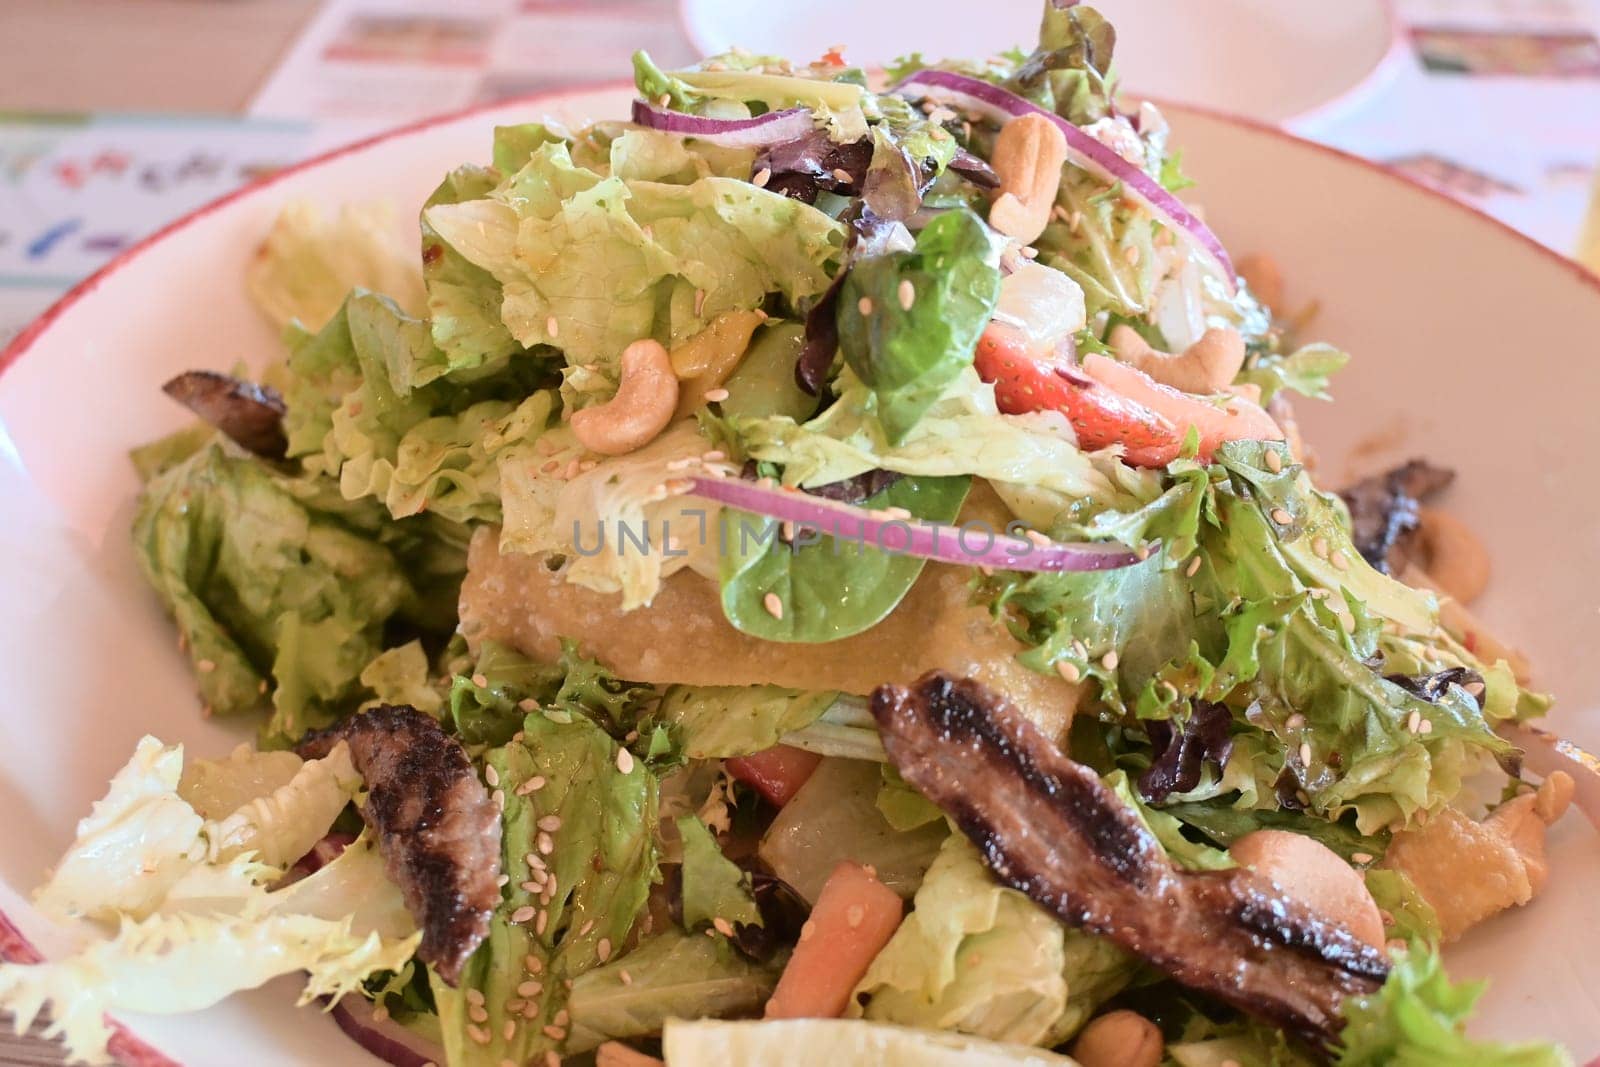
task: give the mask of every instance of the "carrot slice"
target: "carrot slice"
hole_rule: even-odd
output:
[[[898,895],[879,881],[872,869],[849,861],[840,863],[828,877],[766,1009],[767,1018],[832,1018],[842,1016],[852,991],[899,926],[904,912]]]
[[[814,753],[789,746],[778,745],[747,756],[730,758],[725,761],[725,767],[734,778],[753,787],[769,802],[781,808],[790,800],[816,769],[822,757]]]

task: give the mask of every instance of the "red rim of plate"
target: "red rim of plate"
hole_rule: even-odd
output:
[[[533,107],[613,89],[632,87],[628,82],[609,82],[556,92],[533,94],[491,104],[479,105],[407,124],[337,148],[289,166],[232,191],[171,222],[119,254],[67,292],[13,338],[0,355],[0,376],[20,360],[60,317],[112,275],[160,241],[228,205],[302,172],[392,140],[476,115],[521,104]],[[1161,108],[1176,113],[1187,112],[1275,137],[1375,172],[1393,181],[1400,188],[1431,197],[1459,210],[1464,217],[1489,226],[1568,271],[1600,297],[1600,276],[1485,212],[1369,159],[1298,136],[1270,124],[1204,107],[1156,102]],[[179,1067],[177,1063],[142,1042],[114,1020],[113,1054],[124,1067]],[[35,963],[42,957],[18,928],[0,911],[0,962]],[[1599,1058],[1589,1067],[1600,1067]]]

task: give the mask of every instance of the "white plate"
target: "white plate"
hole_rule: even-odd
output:
[[[492,126],[552,114],[567,121],[624,114],[629,92],[615,89],[509,104],[388,136],[278,176],[205,210],[123,257],[67,298],[0,357],[0,672],[0,811],[0,909],[48,949],[51,938],[24,900],[143,732],[221,754],[249,729],[203,720],[171,627],[137,574],[127,532],[136,483],[124,451],[186,421],[157,385],[178,370],[275,359],[275,336],[246,301],[240,278],[256,244],[281,206],[304,197],[329,205],[383,198],[411,213],[449,167],[487,157]],[[1292,301],[1322,300],[1320,332],[1357,353],[1338,385],[1341,405],[1307,412],[1309,428],[1333,477],[1419,452],[1461,469],[1451,506],[1470,518],[1495,553],[1496,576],[1482,609],[1504,634],[1534,653],[1540,680],[1563,698],[1553,723],[1585,744],[1600,748],[1600,675],[1591,669],[1600,634],[1600,491],[1591,458],[1600,362],[1583,355],[1600,333],[1600,282],[1489,219],[1352,158],[1233,120],[1175,110],[1174,127],[1209,217],[1237,254],[1271,248],[1285,267]],[[1600,933],[1591,919],[1600,848],[1582,820],[1569,817],[1554,834],[1551,888],[1532,906],[1489,923],[1452,954],[1457,974],[1495,974],[1484,1031],[1561,1039],[1583,1059],[1600,1052],[1600,1025],[1590,996],[1600,985]],[[291,1010],[294,982],[281,982],[190,1018],[132,1020],[134,1029],[190,1067],[246,1059],[253,1067],[365,1060],[321,1017]]]
[[[1135,94],[1207,107],[1274,123],[1323,119],[1347,107],[1375,83],[1381,67],[1402,49],[1389,0],[1092,0],[1118,28],[1117,65],[1123,84]],[[739,45],[755,52],[811,61],[836,44],[844,44],[848,61],[868,67],[885,65],[901,55],[919,51],[931,58],[993,54],[1036,41],[1042,4],[1034,0],[872,0],[809,0],[805,4],[752,3],[747,0],[680,0],[680,12],[690,40],[708,55]]]

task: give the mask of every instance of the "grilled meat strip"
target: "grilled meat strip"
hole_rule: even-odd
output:
[[[1454,472],[1419,459],[1414,459],[1383,474],[1368,478],[1342,491],[1341,495],[1350,510],[1354,546],[1367,562],[1383,573],[1390,573],[1389,557],[1392,549],[1418,527],[1418,501],[1445,488],[1454,480]]]
[[[1194,872],[1175,867],[1140,819],[1091,770],[1070,760],[1001,697],[970,680],[931,671],[910,687],[885,685],[874,692],[871,705],[888,755],[905,779],[953,818],[976,845],[999,882],[1022,892],[1067,923],[1108,938],[1182,982],[1322,1046],[1334,1041],[1342,1024],[1339,1007],[1347,996],[1375,991],[1389,972],[1383,954],[1285,898],[1270,881],[1245,868]]]
[[[164,384],[163,391],[250,452],[271,459],[283,458],[287,450],[287,440],[282,427],[282,419],[286,409],[281,395],[274,389],[212,371],[194,370],[178,375]]]
[[[487,934],[493,911],[500,902],[501,842],[500,814],[459,743],[444,733],[433,719],[409,706],[379,706],[305,739],[297,749],[304,758],[322,758],[340,739],[348,742],[352,759],[370,793],[362,817],[377,833],[387,875],[400,887],[407,909],[424,932],[417,955],[451,986],[456,986],[463,966]]]

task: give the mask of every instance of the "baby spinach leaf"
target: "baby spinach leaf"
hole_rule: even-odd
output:
[[[721,598],[725,616],[738,630],[769,641],[818,643],[842,639],[872,627],[892,611],[918,577],[926,561],[891,550],[900,543],[892,529],[886,529],[882,545],[836,539],[819,531],[798,530],[792,543],[783,540],[777,520],[725,508],[721,520]],[[917,518],[947,523],[956,519],[971,482],[967,476],[931,478],[904,477],[862,504],[869,509],[903,508]],[[768,609],[767,594],[776,595],[779,614]]]
[[[841,349],[846,363],[876,395],[879,419],[891,444],[899,443],[972,358],[979,337],[991,318],[1000,291],[999,251],[987,227],[969,210],[961,208],[937,216],[918,236],[914,250],[864,258],[852,268],[842,287],[836,315]]]

